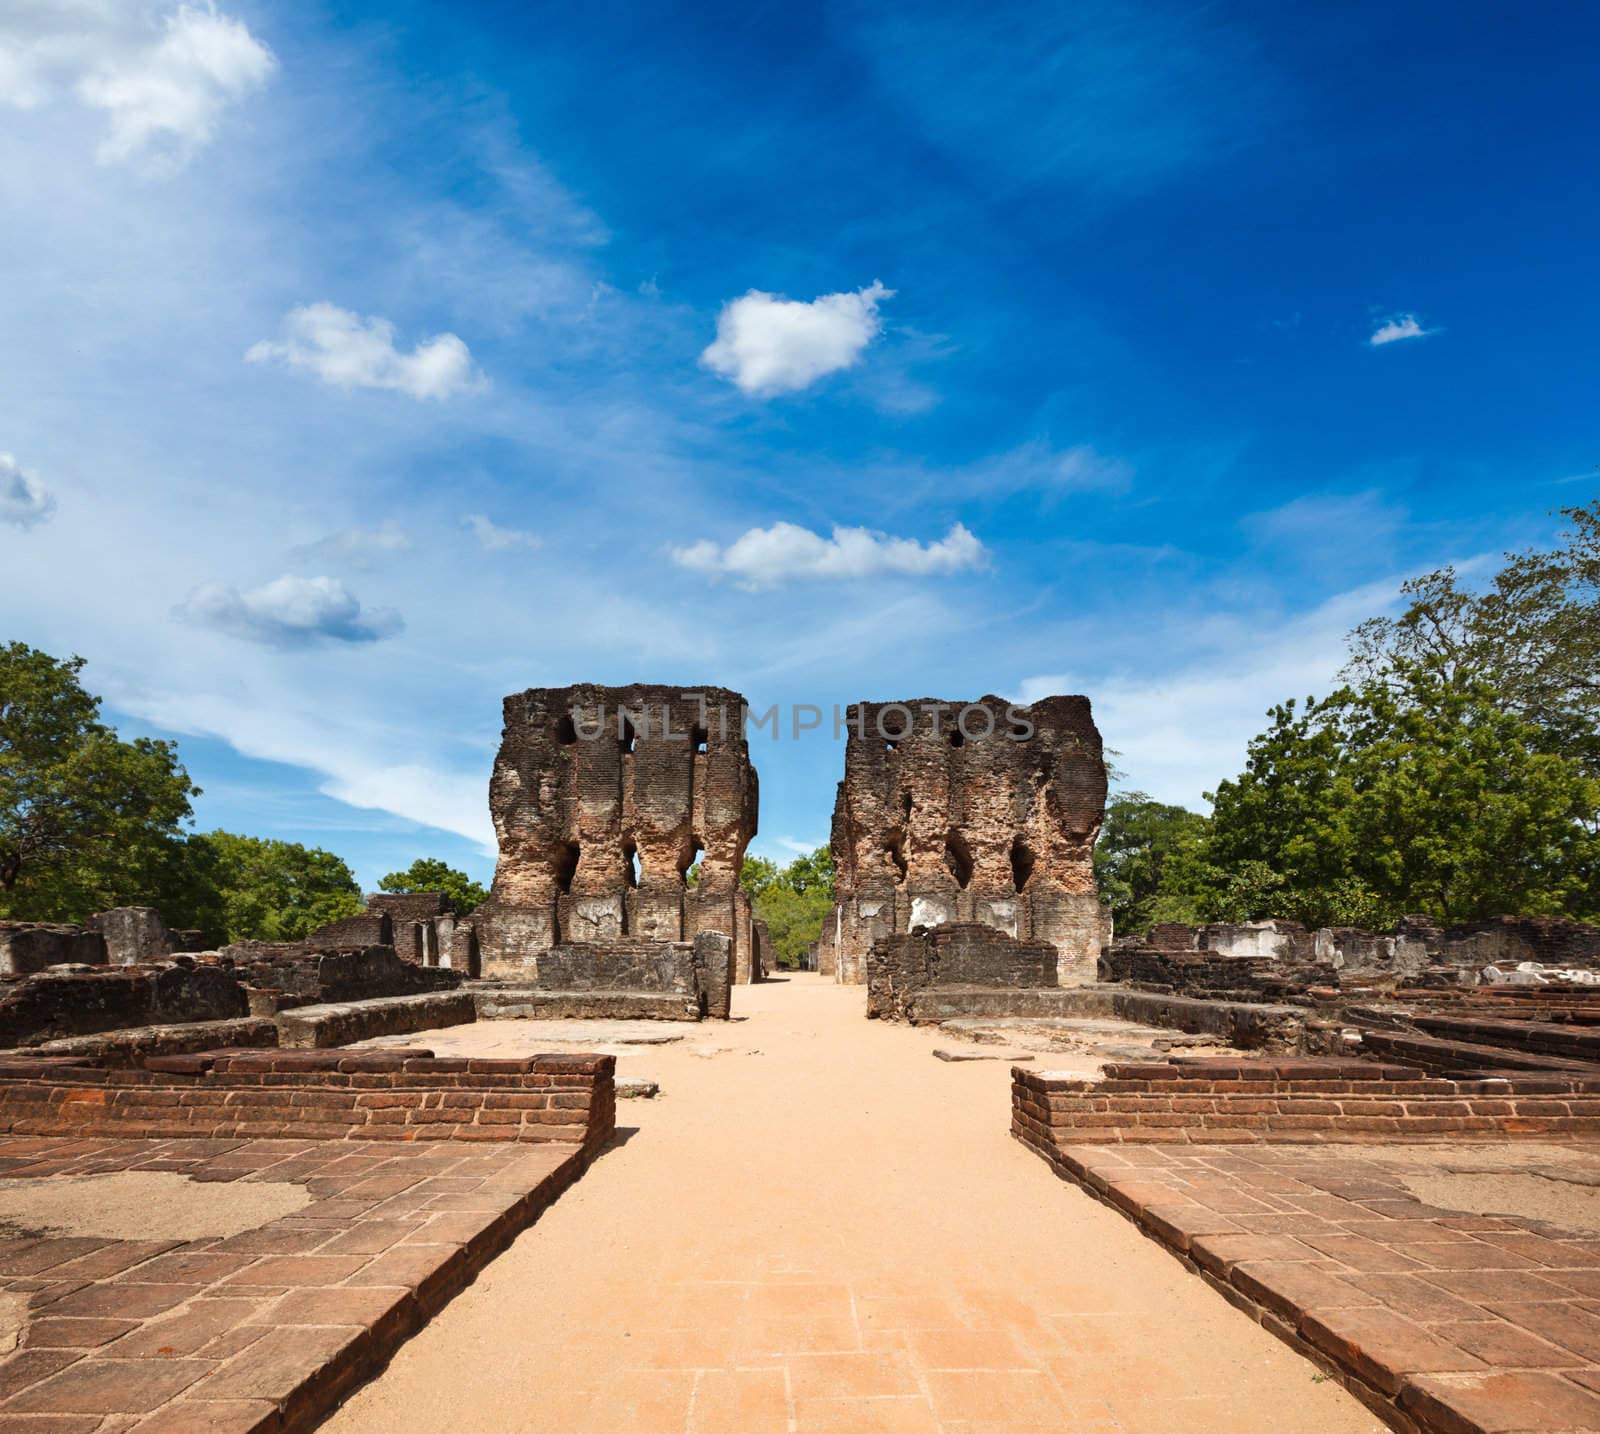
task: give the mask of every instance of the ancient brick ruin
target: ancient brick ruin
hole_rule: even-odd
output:
[[[989,695],[971,705],[922,699],[898,703],[861,703],[850,707],[844,778],[838,788],[832,827],[836,905],[819,944],[819,968],[845,983],[863,982],[872,943],[926,926],[957,922],[987,925],[1021,940],[1047,943],[1055,948],[1061,985],[1092,981],[1105,930],[1093,869],[1093,848],[1103,817],[1107,783],[1101,739],[1084,696],[1058,696],[1021,708]]]
[[[727,689],[640,685],[609,687],[587,685],[533,689],[505,698],[502,742],[491,779],[490,806],[500,846],[491,898],[472,916],[484,976],[544,986],[538,963],[553,947],[691,943],[702,933],[721,932],[731,943],[732,981],[750,981],[756,974],[749,900],[737,884],[746,847],[757,829],[757,781],[742,728],[743,698]],[[649,963],[634,963],[642,986]],[[621,979],[610,969],[608,990]]]

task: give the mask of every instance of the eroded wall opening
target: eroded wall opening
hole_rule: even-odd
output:
[[[946,835],[944,849],[944,865],[956,881],[958,887],[964,890],[971,882],[974,869],[974,862],[970,846],[959,831],[952,830]]]

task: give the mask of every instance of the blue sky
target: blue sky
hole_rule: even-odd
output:
[[[0,590],[5,636],[89,659],[88,679],[122,729],[176,737],[200,786],[199,823],[323,844],[349,858],[364,882],[426,853],[490,874],[486,789],[504,692],[580,680],[729,685],[756,704],[1087,692],[1132,785],[1189,805],[1238,766],[1270,703],[1331,685],[1348,627],[1389,605],[1406,575],[1552,536],[1551,509],[1595,496],[1597,141],[1592,7],[1453,4],[573,5],[12,0],[0,26]],[[800,741],[757,738],[763,852],[780,858],[824,840],[843,752],[826,730]]]

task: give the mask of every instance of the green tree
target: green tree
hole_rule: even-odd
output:
[[[1314,924],[1384,925],[1408,910],[1452,922],[1504,913],[1591,915],[1600,851],[1600,787],[1575,756],[1547,750],[1546,734],[1481,682],[1468,683],[1396,661],[1385,675],[1296,710],[1293,702],[1273,710],[1273,726],[1251,744],[1246,772],[1217,790],[1204,855],[1214,875],[1209,914],[1293,916]]]
[[[100,718],[100,701],[79,683],[82,658],[57,659],[17,641],[0,649],[0,915],[17,919],[78,920],[96,910],[141,900],[152,883],[181,866],[185,848],[180,827],[191,817],[191,799],[199,793],[179,761],[175,743],[142,738],[124,742]]]
[[[1116,794],[1109,801],[1094,856],[1100,894],[1112,907],[1117,932],[1145,932],[1156,921],[1199,921],[1200,899],[1206,883],[1201,856],[1208,818],[1182,807],[1155,801],[1141,791]]]
[[[359,913],[363,908],[360,890],[348,865],[334,854],[297,843],[241,836],[219,830],[189,839],[195,860],[204,865],[218,893],[223,932],[229,940],[256,939],[276,941],[296,941],[321,925]]]
[[[766,923],[778,965],[796,966],[806,948],[818,938],[833,901],[833,866],[830,848],[824,845],[809,854],[800,856],[781,869],[768,859],[746,855],[741,874],[741,885],[751,897],[756,918]]]
[[[1505,708],[1537,730],[1540,749],[1577,757],[1591,776],[1600,776],[1600,499],[1585,506],[1561,510],[1570,525],[1557,548],[1505,554],[1505,563],[1481,591],[1465,585],[1451,566],[1410,581],[1402,590],[1409,604],[1398,618],[1373,618],[1351,633],[1348,676],[1360,686],[1379,681],[1404,693],[1418,669],[1456,691],[1487,687]]]
[[[469,914],[487,899],[488,893],[482,885],[462,872],[437,859],[419,858],[406,870],[389,873],[379,881],[381,891],[393,893],[439,892],[445,895],[453,911],[462,916]]]

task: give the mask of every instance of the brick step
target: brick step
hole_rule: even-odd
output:
[[[470,990],[478,1019],[537,1019],[700,1020],[697,996],[681,992],[597,989],[560,991],[527,986],[498,985],[493,987],[475,986]]]
[[[1363,1046],[1375,1055],[1440,1072],[1495,1070],[1539,1071],[1564,1074],[1593,1075],[1597,1069],[1593,1063],[1488,1045],[1387,1031],[1367,1029],[1362,1032]]]
[[[1566,1025],[1517,1020],[1427,1015],[1416,1015],[1412,1022],[1434,1036],[1486,1046],[1501,1047],[1590,1062],[1600,1061],[1600,1032]]]

